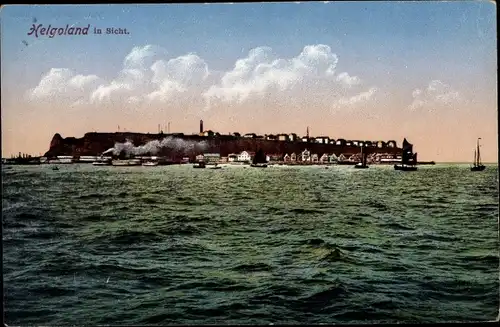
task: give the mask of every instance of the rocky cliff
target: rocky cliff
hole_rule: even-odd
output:
[[[87,133],[81,138],[68,137],[64,138],[59,134],[55,134],[50,144],[50,149],[45,153],[45,157],[50,157],[66,155],[77,156],[95,156],[100,155],[111,148],[115,148],[114,154],[122,148],[119,144],[129,141],[136,147],[147,144],[152,141],[157,141],[148,144],[156,144],[157,153],[148,153],[149,146],[143,146],[132,154],[150,155],[155,154],[178,158],[184,156],[192,158],[201,153],[218,153],[222,156],[226,156],[231,153],[239,153],[243,151],[257,151],[261,149],[267,154],[283,154],[299,153],[306,149],[320,155],[324,153],[347,154],[359,153],[359,147],[351,145],[339,145],[297,141],[295,142],[246,138],[229,135],[220,135],[209,137],[194,135],[168,134],[118,133]],[[365,148],[366,153],[378,152],[391,153],[401,153],[401,149],[392,144],[388,147],[385,143],[382,145],[372,146]],[[166,138],[170,142],[163,142]]]

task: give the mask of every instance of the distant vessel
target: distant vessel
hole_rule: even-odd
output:
[[[406,137],[403,142],[402,148],[403,152],[402,155],[401,165],[396,164],[394,167],[395,170],[408,171],[416,171],[417,169],[417,153],[413,153],[413,145],[406,140]]]
[[[267,168],[267,162],[266,157],[262,149],[259,149],[255,154],[255,155],[252,162],[251,167],[263,168]]]
[[[72,156],[57,156],[57,161],[54,163],[65,164],[73,164],[74,162],[74,157]]]
[[[362,161],[354,166],[354,168],[362,169],[366,168],[370,168],[369,167],[367,164],[367,156],[365,152],[364,154],[363,147],[361,147],[361,155]]]
[[[194,168],[205,168],[206,166],[205,162],[201,161],[199,162],[194,164],[193,167]]]
[[[56,166],[54,166],[53,165],[52,170],[56,171],[60,169]]]
[[[142,166],[158,166],[158,162],[156,161],[149,161],[142,163]]]
[[[112,163],[113,166],[140,166],[141,164],[141,160],[139,159],[128,159],[122,160],[118,159],[120,160],[113,160]]]
[[[480,154],[480,149],[479,140],[482,138],[478,138],[477,143],[477,150],[474,151],[474,161],[473,165],[470,169],[472,170],[470,171],[483,171],[486,167],[481,163]]]

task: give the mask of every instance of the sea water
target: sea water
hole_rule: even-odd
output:
[[[362,171],[349,166],[315,167],[225,167],[219,170],[195,169],[190,165],[146,167],[103,167],[75,164],[62,166],[54,172],[49,165],[2,168],[3,265],[5,322],[10,325],[107,324],[224,324],[435,322],[493,321],[499,313],[498,166],[489,164],[484,172],[471,172],[468,165],[448,165],[422,166],[415,172],[395,171],[392,166],[373,166]]]

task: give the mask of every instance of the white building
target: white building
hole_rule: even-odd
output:
[[[204,157],[204,161],[207,163],[215,163],[219,162],[221,157],[220,154],[221,153],[207,153],[203,154]]]
[[[286,134],[279,134],[278,136],[278,140],[281,141],[287,141],[288,137],[288,135]]]
[[[255,154],[255,152],[246,151],[242,151],[238,156],[237,161],[244,162],[248,162],[252,160]]]
[[[300,155],[299,157],[299,161],[310,161],[311,159],[311,155],[309,150],[305,149]]]
[[[292,133],[288,135],[288,140],[294,142],[296,141],[298,137],[297,138],[297,134],[293,133]]]
[[[323,136],[319,136],[321,137],[316,137],[315,139],[315,143],[324,144],[328,144],[329,142],[329,137]]]

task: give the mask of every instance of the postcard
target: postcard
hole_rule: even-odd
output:
[[[8,326],[51,325],[356,324],[470,322],[499,320],[499,227],[496,3],[488,1],[320,2],[69,5],[7,5],[1,9],[1,110],[3,269],[5,322]]]

